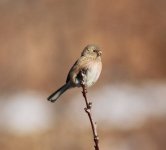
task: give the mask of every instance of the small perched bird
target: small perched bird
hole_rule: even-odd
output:
[[[81,87],[82,81],[83,79],[84,85],[85,87],[89,87],[96,83],[100,75],[102,68],[101,56],[102,52],[96,45],[87,45],[82,52],[80,57],[75,63],[70,70],[67,77],[66,83],[60,88],[49,96],[47,99],[52,102],[55,102],[60,96],[62,94],[67,90],[71,88],[77,87]],[[82,72],[84,76],[83,78],[82,76]]]

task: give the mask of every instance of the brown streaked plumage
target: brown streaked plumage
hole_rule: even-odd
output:
[[[80,75],[82,70],[83,71],[85,72],[85,86],[88,87],[92,86],[98,79],[100,75],[102,68],[101,56],[102,52],[101,51],[97,46],[93,45],[87,45],[84,49],[81,54],[81,56],[75,63],[70,70],[67,77],[66,83],[60,88],[49,96],[47,99],[52,102],[55,102],[60,96],[62,94],[67,90],[71,88],[78,87],[82,86],[81,85],[81,80]]]

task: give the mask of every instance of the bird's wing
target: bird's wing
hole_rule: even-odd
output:
[[[84,71],[85,69],[85,72],[88,68],[88,66],[89,60],[88,62],[86,57],[80,57],[74,64],[70,70],[67,77],[66,83],[69,82],[69,81],[71,78],[72,77],[74,81],[75,76],[76,78],[77,76],[80,72],[80,70]]]
[[[69,82],[70,78],[70,73],[78,62],[78,59],[74,64],[69,71],[69,72],[67,76],[66,83]]]

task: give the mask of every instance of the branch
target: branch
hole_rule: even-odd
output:
[[[85,100],[86,106],[84,109],[87,114],[89,118],[93,134],[94,141],[95,145],[94,144],[95,150],[99,150],[99,139],[97,131],[97,125],[95,121],[95,124],[92,118],[91,112],[92,106],[92,102],[88,102],[86,94],[87,94],[87,90],[85,84],[85,79],[84,81],[85,74],[83,74],[82,70],[81,72],[82,80],[81,85],[83,90],[82,93]]]

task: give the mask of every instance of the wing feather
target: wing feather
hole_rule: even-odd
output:
[[[75,79],[80,72],[80,70],[87,70],[88,68],[88,64],[91,60],[92,59],[87,59],[87,58],[83,56],[79,58],[74,64],[70,70],[67,77],[66,82],[69,82],[71,78],[72,79],[73,83]]]

